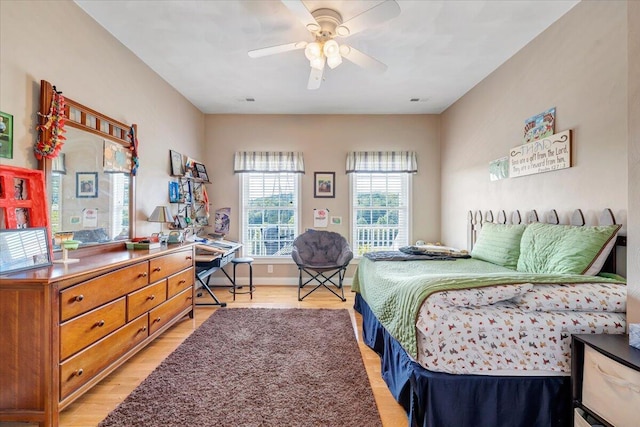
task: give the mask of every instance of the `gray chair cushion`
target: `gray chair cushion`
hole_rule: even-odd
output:
[[[292,258],[298,266],[304,266],[314,268],[334,268],[348,265],[353,256],[353,254],[346,240],[343,236],[336,232],[313,230],[309,230],[295,238],[293,243]]]

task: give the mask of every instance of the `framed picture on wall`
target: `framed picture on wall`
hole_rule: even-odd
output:
[[[335,172],[314,172],[314,198],[335,198]]]
[[[98,172],[76,172],[76,198],[98,198]]]
[[[184,176],[185,172],[182,154],[174,150],[170,150],[171,175],[176,176]]]

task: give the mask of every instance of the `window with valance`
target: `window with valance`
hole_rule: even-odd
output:
[[[300,175],[304,173],[304,161],[302,153],[296,152],[236,152],[234,159],[234,172],[240,175],[241,201],[241,233],[245,255],[257,257],[290,257],[293,239],[299,234],[299,206]]]
[[[417,173],[417,156],[415,152],[407,151],[395,151],[385,152],[373,151],[371,152],[352,152],[347,154],[346,171],[350,176],[351,193],[352,245],[354,252],[359,256],[366,252],[396,250],[409,244],[410,233],[411,193],[411,175]]]

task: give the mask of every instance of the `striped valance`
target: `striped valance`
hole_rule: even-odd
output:
[[[304,166],[303,154],[299,152],[236,152],[234,160],[234,173],[262,172],[280,172],[305,173]]]
[[[346,169],[346,173],[363,172],[394,172],[417,173],[417,157],[415,152],[405,151],[381,152],[375,150],[370,152],[351,152],[347,154]]]

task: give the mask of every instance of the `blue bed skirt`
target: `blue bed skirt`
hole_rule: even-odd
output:
[[[403,406],[407,413],[410,427],[572,427],[572,413],[570,376],[536,377],[508,376],[456,375],[428,371],[412,360],[396,340],[384,329],[360,294],[356,294],[354,307],[363,317],[363,341],[380,355],[382,376],[395,399]]]

